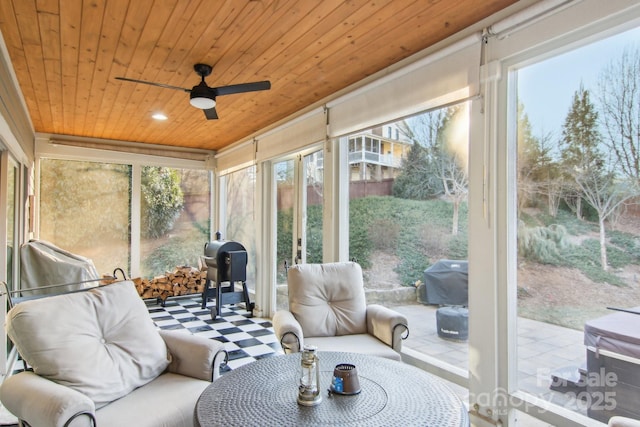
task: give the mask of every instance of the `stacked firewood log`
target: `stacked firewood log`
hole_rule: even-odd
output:
[[[139,294],[143,299],[158,298],[164,301],[169,297],[173,296],[203,293],[206,283],[207,271],[187,266],[176,267],[173,272],[167,272],[163,275],[157,276],[151,279],[141,278],[137,278],[131,279],[134,283]],[[106,279],[102,282],[106,282]]]

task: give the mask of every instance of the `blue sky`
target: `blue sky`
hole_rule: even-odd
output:
[[[582,82],[585,88],[591,92],[596,91],[598,78],[603,68],[613,60],[617,60],[625,47],[631,47],[640,48],[640,27],[560,55],[522,69],[518,73],[518,94],[531,123],[534,136],[541,136],[552,131],[554,139],[560,136],[562,124],[569,110],[573,95]],[[590,99],[595,103],[596,98],[593,94]]]

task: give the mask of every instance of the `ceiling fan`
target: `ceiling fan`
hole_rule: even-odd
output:
[[[239,84],[217,87],[209,87],[205,81],[205,77],[211,74],[212,66],[199,63],[194,65],[194,70],[201,78],[201,82],[197,85],[190,89],[165,84],[132,79],[124,77],[114,77],[120,80],[146,84],[171,89],[178,90],[190,93],[190,104],[195,107],[203,110],[205,115],[208,120],[215,119],[219,119],[215,108],[217,96],[227,95],[255,91],[269,90],[271,86],[270,81],[263,81]]]

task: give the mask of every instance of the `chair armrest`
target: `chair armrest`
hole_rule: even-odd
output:
[[[614,416],[609,419],[608,424],[609,427],[640,427],[640,420],[637,420],[625,417],[619,416]]]
[[[170,372],[208,381],[212,381],[216,379],[220,376],[220,367],[224,365],[228,360],[228,354],[224,348],[224,344],[219,341],[189,334],[190,333],[168,330],[159,330],[160,334],[167,346],[168,350],[171,355],[171,362],[168,368]]]
[[[272,321],[274,332],[286,354],[299,352],[303,347],[304,338],[302,328],[299,322],[295,318],[292,313],[286,310],[279,310],[274,315]]]
[[[25,421],[32,426],[50,427],[69,426],[77,427],[84,426],[95,426],[95,406],[93,401],[83,394],[75,390],[42,377],[30,371],[26,371],[11,376],[5,379],[0,387],[0,399],[3,405],[13,414],[21,420]]]
[[[367,318],[367,332],[385,343],[391,347],[397,352],[401,351],[402,340],[406,339],[409,335],[408,322],[405,316],[389,308],[376,304],[367,305],[366,320]]]

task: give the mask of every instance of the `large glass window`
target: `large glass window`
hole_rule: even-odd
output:
[[[48,241],[68,251],[90,258],[95,264],[99,274],[112,274],[115,268],[123,268],[126,272],[139,271],[140,277],[151,278],[181,266],[197,267],[199,258],[203,253],[204,243],[210,239],[210,172],[204,170],[184,169],[153,166],[136,166],[140,172],[141,182],[139,190],[140,210],[140,265],[132,265],[131,249],[132,245],[131,216],[134,201],[132,183],[133,165],[43,158],[40,162],[40,239]]]
[[[635,344],[640,336],[640,316],[608,309],[633,309],[640,304],[640,289],[637,278],[640,271],[639,187],[640,173],[640,45],[640,30],[636,29],[517,70],[517,197],[518,231],[517,235],[518,383],[520,389],[543,399],[605,422],[613,415],[631,415],[639,419],[637,390],[640,386],[637,375],[640,353]],[[613,351],[606,341],[620,347],[629,346],[629,351]]]
[[[16,198],[18,194],[18,179],[19,175],[17,166],[9,160],[7,174],[7,205],[6,209],[7,251],[6,282],[9,289],[13,290],[17,288],[15,285],[16,273],[14,269],[15,260],[18,255],[19,246],[16,237],[17,232],[16,227],[16,208],[18,204]]]
[[[19,287],[17,283],[18,274],[16,266],[18,266],[19,252],[20,243],[18,239],[19,234],[18,229],[20,221],[16,215],[20,201],[19,194],[19,167],[5,151],[2,155],[5,157],[7,166],[6,170],[7,176],[6,200],[6,282],[8,291],[17,290]],[[7,344],[2,348],[0,360],[2,364],[1,373],[6,373],[7,362],[7,358],[13,348],[13,344],[7,337],[6,333],[3,333],[2,342]],[[2,299],[4,306],[2,307],[4,316],[9,308],[9,299],[3,295]]]
[[[188,266],[197,267],[199,258],[203,253],[204,244],[210,239],[210,172],[203,170],[179,169],[147,166],[142,168],[141,187],[141,273],[143,277],[151,277],[165,271],[172,271],[179,266]]]
[[[256,235],[258,231],[256,227],[255,214],[256,167],[252,166],[229,174],[224,177],[225,188],[221,190],[226,199],[226,234],[223,238],[241,243],[247,251],[248,258],[247,277],[247,287],[255,292],[256,266]]]
[[[287,276],[286,267],[297,263],[322,263],[322,238],[323,162],[322,151],[317,151],[307,155],[281,161],[274,163],[274,176],[276,187],[277,247],[276,262],[278,293],[277,308],[286,308],[288,303],[285,297],[286,293]]]
[[[100,274],[112,273],[115,268],[119,267],[129,271],[130,255],[131,166],[106,163],[49,159],[41,159],[40,166],[40,238],[49,241],[66,250],[92,259]]]
[[[361,132],[369,152],[386,154],[385,162],[381,162],[379,156],[355,160],[350,157],[349,210],[349,256],[363,266],[367,301],[395,307],[409,318],[411,334],[403,346],[431,355],[467,371],[468,349],[466,341],[468,332],[467,259],[467,198],[468,170],[468,103],[456,105],[428,112],[390,124],[397,132],[385,132],[398,135],[398,139],[380,138],[382,128]],[[445,318],[454,319],[452,326],[438,325],[438,317],[448,311]],[[438,313],[440,306],[450,306]]]
[[[277,285],[286,285],[286,268],[300,261],[297,254],[294,251],[294,236],[298,234],[295,232],[294,213],[294,207],[296,202],[294,180],[295,173],[294,168],[294,160],[286,160],[274,163],[274,178],[276,182],[276,215],[277,227],[276,231],[277,237],[276,270],[277,268]]]
[[[306,189],[306,197],[305,210],[306,214],[304,218],[305,225],[306,263],[319,263],[323,262],[323,243],[322,239],[323,233],[323,169],[323,156],[322,151],[317,151],[308,155],[303,158],[305,172],[304,177]]]

